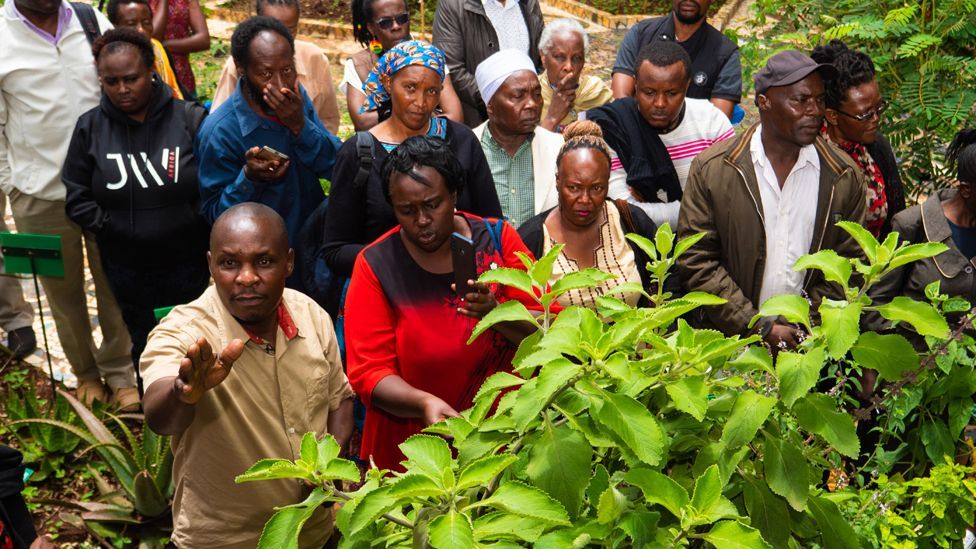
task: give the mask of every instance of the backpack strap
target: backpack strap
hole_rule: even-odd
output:
[[[613,200],[614,203],[621,215],[628,233],[637,233],[636,225],[629,204],[625,199],[619,198]]]
[[[501,238],[502,233],[504,229],[504,219],[497,219],[483,218],[494,248],[498,252],[500,256],[504,255]]]
[[[356,133],[356,143],[357,157],[359,161],[358,170],[354,178],[354,188],[360,188],[364,187],[368,180],[372,169],[374,158],[373,154],[374,140],[373,136],[367,131],[360,131]]]
[[[204,120],[207,115],[206,109],[192,101],[182,101],[185,113],[186,125],[191,137],[195,139],[198,131]]]
[[[95,13],[94,6],[85,2],[71,2],[71,5],[85,33],[87,40],[91,46],[98,37],[102,35]]]

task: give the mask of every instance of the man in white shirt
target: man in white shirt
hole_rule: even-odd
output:
[[[89,43],[75,7],[62,0],[8,0],[0,10],[0,179],[0,188],[8,196],[18,231],[61,236],[65,277],[41,277],[63,350],[78,380],[78,397],[88,405],[95,399],[108,399],[106,384],[115,405],[134,409],[139,403],[130,351],[131,342],[117,304],[105,277],[93,235],[85,233],[65,215],[65,188],[60,178],[61,169],[76,122],[80,115],[99,104],[100,90]],[[100,347],[94,344],[84,282],[84,250],[95,285],[99,324],[103,337]],[[112,25],[96,10],[94,14],[100,31],[108,30]]]
[[[726,304],[703,310],[703,321],[730,335],[748,333],[750,321],[767,298],[787,294],[805,294],[817,307],[823,297],[841,298],[839,286],[826,282],[818,270],[795,272],[792,267],[800,256],[829,248],[848,258],[862,255],[855,241],[835,223],[845,220],[864,224],[866,205],[866,188],[860,172],[848,156],[826,142],[819,134],[825,109],[822,73],[836,72],[830,64],[818,64],[800,51],[787,51],[774,55],[755,76],[760,122],[741,135],[707,150],[693,161],[682,201],[678,229],[680,239],[702,232],[706,235],[678,260],[679,271],[687,289],[709,292],[729,300]],[[799,329],[774,317],[756,324],[755,329],[771,346],[794,347],[803,338]]]
[[[611,159],[611,174],[608,194],[611,199],[624,199],[639,207],[658,225],[669,223],[672,228],[677,226],[681,197],[693,159],[710,146],[734,136],[734,130],[725,114],[706,99],[687,99],[686,95],[691,81],[691,59],[685,48],[673,41],[654,41],[642,48],[637,58],[635,94],[587,112],[586,117],[601,125],[606,139],[614,153]],[[667,180],[678,185],[673,191],[661,182]]]

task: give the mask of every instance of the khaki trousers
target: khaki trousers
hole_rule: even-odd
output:
[[[0,255],[0,327],[7,333],[17,329],[32,326],[34,314],[32,306],[25,301],[20,280],[16,275],[3,275],[3,259]],[[4,214],[6,207],[6,196],[0,193],[0,232],[9,232],[4,219]]]
[[[18,232],[61,236],[65,273],[64,278],[44,276],[40,277],[65,355],[79,381],[101,379],[112,389],[135,386],[134,370],[130,355],[131,341],[116,301],[105,276],[94,235],[85,232],[68,218],[65,212],[65,202],[39,199],[13,190],[8,195]],[[94,343],[85,290],[84,265],[84,251],[87,251],[89,267],[95,286],[98,318],[103,337],[102,345],[97,348]]]

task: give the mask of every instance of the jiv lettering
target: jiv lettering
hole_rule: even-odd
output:
[[[131,154],[112,153],[106,155],[106,159],[116,161],[119,172],[119,181],[107,184],[107,189],[112,190],[123,189],[130,179],[130,171],[141,187],[149,188],[150,181],[158,186],[164,186],[164,180],[160,177],[160,173],[172,183],[179,183],[179,169],[180,147],[178,146],[173,149],[167,148],[162,149],[159,170],[155,167],[146,153]],[[140,163],[145,168],[140,170]]]

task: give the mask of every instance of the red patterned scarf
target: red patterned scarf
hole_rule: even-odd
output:
[[[883,174],[863,144],[844,140],[842,143],[835,143],[842,150],[848,154],[861,169],[865,179],[867,187],[866,199],[867,203],[866,220],[866,228],[877,238],[888,217],[888,207]],[[824,137],[833,142],[828,133],[825,125],[822,130]]]

